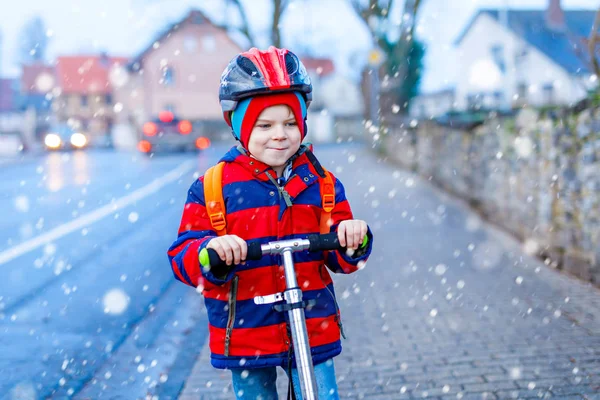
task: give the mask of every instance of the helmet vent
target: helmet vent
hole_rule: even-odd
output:
[[[237,63],[242,70],[250,76],[259,75],[257,68],[251,60],[245,57],[242,56],[237,58]]]
[[[294,57],[289,53],[288,52],[285,56],[285,61],[286,69],[288,74],[291,75],[296,73],[298,69],[298,64],[296,58]]]

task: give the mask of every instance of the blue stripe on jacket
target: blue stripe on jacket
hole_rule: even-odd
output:
[[[279,324],[286,321],[287,314],[283,312],[273,312],[273,306],[276,304],[285,304],[281,302],[269,304],[256,305],[253,299],[247,300],[238,300],[235,305],[235,315],[234,328],[252,328],[261,327]],[[333,289],[333,285],[329,284],[329,292],[326,288],[303,292],[303,299],[307,301],[312,300],[316,300],[316,304],[305,309],[305,313],[306,319],[317,318],[325,318],[336,314],[336,310],[335,303],[332,297]],[[208,312],[209,322],[213,327],[226,329],[229,315],[228,302],[209,298],[205,298],[205,304]]]
[[[245,369],[275,366],[279,366],[287,368],[288,352],[274,354],[262,355],[257,358],[253,357],[227,356],[211,353],[211,365],[216,368],[223,369],[232,369],[241,368]],[[324,362],[340,354],[342,349],[340,340],[321,346],[312,347],[311,352],[314,366]],[[294,354],[292,352],[292,367],[296,367]]]
[[[281,203],[276,186],[269,182],[257,181],[244,181],[229,183],[223,186],[223,196],[226,202],[226,209],[228,214],[250,209],[261,208],[271,206],[275,206]],[[320,186],[313,184],[300,193],[297,197],[292,197],[292,202],[296,205],[313,205],[321,208],[322,200],[320,190]],[[269,195],[271,191],[275,192],[273,196]],[[269,188],[265,192],[265,184]]]

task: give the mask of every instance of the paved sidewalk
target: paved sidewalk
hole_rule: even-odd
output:
[[[351,169],[338,173],[346,186],[355,214],[368,220],[375,234],[375,250],[366,268],[349,276],[334,275],[337,294],[348,339],[342,342],[345,350],[335,360],[341,399],[348,399],[600,399],[600,290],[548,267],[523,253],[519,244],[508,236],[483,222],[462,204],[408,173],[396,171],[394,167],[374,162],[368,172]],[[207,345],[199,350],[199,357],[179,399],[233,399],[229,371],[214,370],[210,365]],[[285,399],[287,379],[280,379],[280,396]],[[375,156],[358,149],[357,159]],[[372,184],[375,189],[372,196],[369,188]]]

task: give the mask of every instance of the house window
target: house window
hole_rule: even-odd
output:
[[[516,52],[515,59],[515,64],[517,67],[523,65],[525,62],[527,58],[528,54],[528,50],[525,48],[524,48]]]
[[[525,102],[527,99],[528,90],[528,86],[526,83],[522,82],[517,84],[517,90],[518,100],[521,102]]]
[[[190,35],[189,35],[184,38],[183,44],[184,48],[187,52],[193,52],[196,50],[197,46],[197,42],[196,38]]]
[[[544,103],[547,104],[554,104],[555,102],[555,92],[553,83],[548,83],[543,86],[543,91]]]
[[[216,48],[216,41],[214,36],[212,35],[207,35],[202,38],[203,49],[207,52],[214,52]]]
[[[482,96],[479,94],[471,94],[467,95],[467,105],[468,109],[472,110],[476,110],[481,108],[482,106]]]
[[[194,13],[191,18],[191,22],[194,24],[204,24],[205,22],[205,21],[201,14],[198,13]]]
[[[491,47],[492,58],[494,62],[498,67],[500,71],[504,74],[506,69],[506,67],[504,55],[504,49],[503,45],[499,44],[496,44]]]
[[[166,86],[173,86],[175,82],[174,72],[173,68],[169,66],[165,66],[162,70],[162,76],[161,83]]]
[[[87,107],[88,105],[88,96],[86,95],[82,95],[80,101],[81,106],[83,107]]]
[[[494,91],[493,94],[493,98],[494,106],[497,108],[501,108],[503,107],[504,99],[504,93],[501,91]]]

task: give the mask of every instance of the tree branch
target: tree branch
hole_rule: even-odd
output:
[[[242,20],[242,27],[237,29],[247,38],[251,47],[256,47],[255,42],[253,37],[250,31],[249,26],[248,20],[244,9],[242,4],[241,4],[240,0],[227,0],[235,5],[239,13]]]
[[[279,27],[280,19],[283,12],[283,9],[286,5],[284,0],[273,0],[273,14],[271,32],[271,44],[278,48],[282,47],[281,46],[281,37]]]
[[[365,18],[364,13],[363,15],[364,10],[361,5],[361,1],[359,0],[350,0],[350,3],[354,10],[357,16],[359,16],[368,26],[368,22]]]
[[[596,49],[598,38],[598,29],[600,25],[600,8],[596,14],[592,29],[590,35],[588,46],[588,50],[591,58],[591,60],[595,75],[600,78],[600,66],[598,61],[598,57],[596,55]]]

